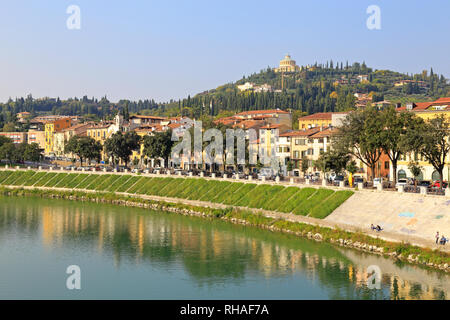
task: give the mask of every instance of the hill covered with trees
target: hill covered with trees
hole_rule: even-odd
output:
[[[231,83],[177,101],[157,102],[152,99],[135,101],[123,100],[112,102],[105,97],[100,99],[84,97],[61,100],[57,98],[35,99],[30,95],[25,98],[10,99],[5,103],[0,104],[0,127],[15,122],[16,113],[26,111],[34,115],[43,114],[76,115],[94,120],[103,119],[111,119],[120,109],[132,113],[172,116],[182,115],[197,118],[207,115],[215,117],[248,110],[279,108],[285,110],[289,109],[298,114],[310,114],[318,112],[345,111],[355,108],[355,93],[369,94],[374,102],[386,100],[396,103],[431,101],[444,96],[450,96],[450,85],[444,77],[435,73],[433,69],[417,74],[404,74],[388,70],[373,70],[364,63],[334,63],[330,61],[323,64],[316,64],[303,68],[298,72],[278,74],[271,67]],[[264,93],[251,90],[240,91],[237,86],[248,82],[257,85],[268,85],[272,89]],[[403,85],[394,85],[400,81],[405,81]]]

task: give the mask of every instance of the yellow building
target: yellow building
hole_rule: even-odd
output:
[[[267,124],[259,129],[259,146],[260,150],[264,150],[264,154],[268,157],[272,157],[272,151],[276,152],[275,148],[278,143],[279,135],[285,132],[291,128],[286,125],[280,124]]]
[[[41,149],[45,150],[46,140],[45,135],[45,131],[35,130],[29,130],[28,132],[27,139],[27,143],[29,144],[33,143],[37,143]]]
[[[54,134],[63,130],[63,129],[67,128],[71,126],[71,118],[63,118],[55,120],[46,122],[45,125],[45,154],[50,154],[54,152]]]
[[[301,169],[301,163],[304,158],[310,160],[311,148],[309,142],[310,137],[320,131],[320,128],[313,128],[309,129],[305,129],[287,132],[282,134],[280,134],[280,138],[286,137],[290,138],[290,159],[293,163],[293,167],[294,175],[300,176]],[[310,162],[310,167],[312,164]]]
[[[91,126],[86,129],[86,135],[91,138],[101,143],[101,145],[104,145],[105,141],[115,132],[116,132],[113,124],[109,123],[105,124],[103,124]],[[107,156],[105,150],[102,150],[101,155],[101,159],[104,160],[108,157]]]
[[[280,61],[280,63],[279,68],[275,68],[274,71],[277,72],[296,72],[301,71],[301,68],[300,67],[296,65],[296,61],[291,59],[290,55],[286,55],[285,58]]]
[[[144,158],[144,137],[148,135],[153,131],[152,129],[142,128],[140,129],[136,129],[135,131],[137,134],[141,139],[140,147],[139,152],[135,151],[132,152],[131,159],[139,159],[139,161]]]
[[[413,103],[408,104],[404,107],[398,108],[397,111],[407,111],[412,112],[417,116],[425,120],[430,120],[443,114],[450,122],[450,97],[446,98],[441,98],[433,102]],[[420,155],[412,154],[402,155],[398,163],[397,179],[408,178],[414,177],[408,168],[408,164],[412,161],[416,161],[422,168],[421,174],[417,177],[419,181],[422,180],[429,180],[434,181],[439,180],[439,175],[435,168]],[[447,163],[443,171],[443,179],[446,181],[450,181],[450,156],[448,154]],[[389,174],[393,176],[392,167]]]

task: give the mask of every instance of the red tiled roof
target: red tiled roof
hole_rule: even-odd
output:
[[[431,102],[422,102],[414,103],[415,106],[414,107],[411,111],[424,111],[433,106],[438,105],[442,105],[449,104],[450,106],[450,97],[443,97]],[[396,109],[398,111],[403,111],[407,110],[405,105],[401,107]]]
[[[275,129],[280,127],[282,125],[278,124],[268,124],[260,128],[263,129]]]
[[[247,129],[259,126],[264,124],[264,122],[260,120],[255,120],[251,119],[253,120],[247,120],[241,121],[233,125],[233,128],[240,128]]]
[[[330,136],[336,134],[338,131],[338,129],[334,128],[327,127],[322,130],[323,131],[318,131],[318,132],[312,135],[311,134],[311,138],[321,138]]]
[[[425,110],[430,107],[432,103],[430,102],[420,102],[422,103],[418,103],[414,104],[417,106],[413,109],[416,110]]]
[[[178,128],[182,126],[183,126],[183,124],[177,123],[171,123],[167,125],[169,126],[168,127],[172,129]]]
[[[277,109],[272,109],[268,110],[254,110],[241,112],[236,115],[246,115],[263,114],[277,113],[284,114],[289,114],[289,112],[283,110]]]
[[[284,137],[301,136],[308,136],[312,135],[316,133],[321,129],[317,127],[313,128],[304,130],[300,130],[290,131],[279,135],[279,137]]]
[[[331,120],[333,114],[345,114],[349,112],[324,112],[322,113],[316,113],[302,117],[298,119],[299,121],[308,120]]]
[[[130,118],[134,118],[149,119],[166,120],[168,119],[164,117],[154,116],[137,115],[133,115],[131,116],[130,117]]]
[[[442,103],[450,103],[450,97],[442,97],[444,98],[440,98],[433,102],[433,104]]]

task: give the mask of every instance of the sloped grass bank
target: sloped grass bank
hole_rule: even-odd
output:
[[[139,195],[148,195],[211,202],[215,203],[289,213],[323,219],[331,213],[352,195],[354,191],[338,191],[322,188],[302,188],[286,186],[238,182],[218,180],[209,180],[201,178],[155,177],[150,177],[131,175],[47,172],[27,171],[0,171],[0,185],[7,186],[49,187],[110,192],[121,192]]]
[[[194,206],[176,203],[169,203],[161,201],[155,201],[144,199],[134,196],[119,195],[115,193],[74,191],[65,191],[0,187],[0,196],[32,196],[46,198],[55,198],[79,201],[85,201],[146,208],[212,219],[221,219],[229,222],[266,229],[275,232],[281,232],[307,238],[317,241],[322,241],[363,251],[374,253],[413,264],[417,264],[445,271],[450,271],[450,253],[414,246],[407,243],[397,243],[371,237],[361,233],[356,233],[324,227],[272,218],[245,210],[232,208],[218,209]]]

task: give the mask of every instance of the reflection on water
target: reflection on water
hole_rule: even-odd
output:
[[[112,289],[119,298],[135,297],[137,288],[142,284],[141,298],[240,298],[305,299],[312,298],[335,299],[446,299],[449,289],[449,278],[445,274],[407,265],[397,264],[384,258],[289,236],[231,224],[139,209],[96,204],[28,198],[0,198],[0,272],[0,298],[19,297],[31,298],[48,297],[42,292],[47,291],[49,297],[71,298],[55,283],[55,291],[44,289],[30,291],[27,285],[40,286],[35,283],[18,285],[19,269],[34,266],[28,273],[43,274],[46,283],[54,283],[55,273],[46,273],[51,266],[65,261],[86,259],[87,275],[100,283],[95,287],[88,287],[79,298],[108,298]],[[381,290],[374,290],[367,287],[367,268],[371,265],[378,265],[382,271]],[[126,281],[104,289],[104,283],[110,283],[123,276]],[[139,280],[153,275],[151,286]],[[115,271],[107,271],[111,265]]]

